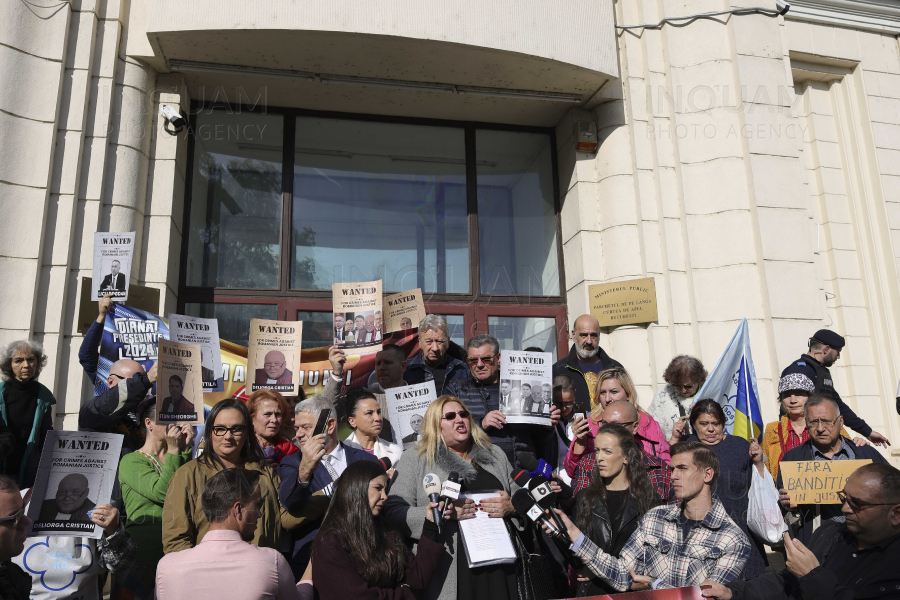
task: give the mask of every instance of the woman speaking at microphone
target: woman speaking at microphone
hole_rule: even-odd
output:
[[[320,600],[401,600],[415,600],[412,589],[427,589],[444,551],[443,545],[436,541],[438,534],[432,511],[438,504],[430,502],[418,527],[421,531],[416,555],[408,550],[402,535],[391,529],[382,514],[387,495],[388,477],[380,462],[364,461],[351,462],[341,475],[327,513],[313,544],[312,561],[313,581]]]
[[[469,568],[456,521],[474,517],[478,509],[492,518],[508,518],[515,513],[509,496],[519,488],[510,478],[511,466],[503,451],[492,444],[483,430],[474,424],[470,412],[458,398],[444,395],[432,402],[425,414],[421,429],[421,438],[414,447],[404,452],[397,466],[398,475],[385,506],[385,517],[402,535],[421,540],[425,516],[431,503],[423,485],[424,476],[434,473],[442,482],[454,471],[460,474],[463,492],[499,492],[499,497],[482,501],[478,506],[470,499],[456,501],[449,507],[442,531],[437,540],[445,546],[436,571],[423,597],[427,600],[518,600],[518,592],[514,565],[498,565]],[[421,552],[422,541],[417,552]]]

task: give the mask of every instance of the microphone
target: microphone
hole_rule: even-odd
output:
[[[528,488],[534,501],[543,509],[549,509],[551,517],[562,532],[566,539],[571,542],[568,538],[567,530],[560,518],[553,509],[556,504],[557,495],[550,486],[548,481],[544,478],[539,476],[535,476],[528,482]]]
[[[385,470],[385,471],[389,471],[390,470],[392,466],[392,462],[390,458],[389,457],[379,458],[378,460]]]
[[[516,484],[523,488],[527,487],[529,482],[531,478],[530,474],[523,470],[519,469],[511,471],[511,477]]]
[[[429,473],[424,477],[423,484],[425,492],[428,496],[431,503],[439,503],[441,486],[438,476],[432,473]],[[441,512],[438,507],[434,507],[432,510],[434,521],[440,535],[442,528]]]
[[[531,454],[524,452],[519,452],[516,457],[521,466],[530,472],[532,476],[539,475],[549,480],[552,475],[553,467],[542,459],[538,460]]]
[[[518,515],[531,519],[531,521],[540,523],[547,526],[552,537],[557,539],[568,538],[565,529],[561,530],[556,525],[534,501],[530,494],[524,489],[520,489],[514,493],[511,498],[511,502]]]
[[[447,478],[442,485],[440,495],[441,499],[445,500],[445,508],[449,502],[449,501],[458,499],[461,491],[461,485],[459,481],[460,477],[458,472],[454,471],[450,471]]]

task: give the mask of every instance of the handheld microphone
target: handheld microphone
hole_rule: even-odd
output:
[[[536,476],[531,479],[528,484],[528,488],[534,501],[543,509],[548,509],[552,518],[567,540],[571,542],[568,538],[566,527],[559,517],[553,509],[556,504],[557,495],[550,486],[548,481],[542,477]]]
[[[538,460],[531,454],[524,452],[517,453],[517,460],[523,468],[529,471],[532,476],[539,475],[549,480],[552,475],[553,467],[542,459]]]
[[[441,487],[440,497],[448,502],[452,500],[457,500],[461,491],[461,485],[459,482],[459,473],[455,471],[451,471]]]
[[[531,477],[525,470],[518,469],[512,471],[510,476],[516,484],[523,488],[527,487]]]
[[[429,498],[430,502],[435,503],[439,503],[441,486],[438,476],[432,473],[429,473],[424,477],[423,482],[424,489]],[[442,528],[441,512],[437,506],[432,508],[432,512],[435,524],[440,535]]]
[[[534,501],[528,492],[524,489],[520,489],[511,496],[511,502],[518,515],[529,518],[533,522],[545,525],[550,531],[550,535],[554,538],[561,539],[565,530],[560,530],[557,526]]]
[[[390,458],[389,457],[379,458],[378,460],[385,470],[385,471],[389,471],[390,470],[392,466],[392,462]]]

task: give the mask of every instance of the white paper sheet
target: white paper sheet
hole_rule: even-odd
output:
[[[477,511],[475,518],[458,521],[468,562],[470,568],[495,564],[510,564],[515,562],[516,554],[511,537],[502,518],[490,518],[486,512]],[[490,493],[463,493],[459,497],[473,499],[476,503],[484,499],[501,497],[498,491]]]

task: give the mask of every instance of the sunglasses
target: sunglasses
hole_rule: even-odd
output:
[[[620,425],[624,427],[628,427],[632,425],[638,421],[622,422],[614,422],[606,421],[602,419],[598,421],[598,425],[602,427],[603,425],[610,424],[616,424]]]
[[[464,419],[468,419],[470,416],[470,412],[466,410],[462,410],[457,412],[455,411],[449,412],[443,415],[443,420],[453,421],[457,415]]]
[[[216,436],[221,437],[225,435],[229,432],[231,432],[233,436],[238,437],[243,436],[247,428],[243,425],[236,425],[232,427],[218,426],[214,426],[212,429],[213,434]]]
[[[868,508],[876,506],[894,505],[898,503],[894,502],[890,503],[864,503],[849,496],[845,491],[841,490],[836,493],[842,503],[847,503],[852,512],[858,513]]]
[[[12,515],[4,517],[0,517],[0,522],[12,522],[12,527],[17,528],[25,514],[25,508],[24,506]]]
[[[470,366],[475,366],[482,362],[486,365],[491,365],[496,357],[493,356],[488,356],[484,357],[468,358],[467,361]]]

